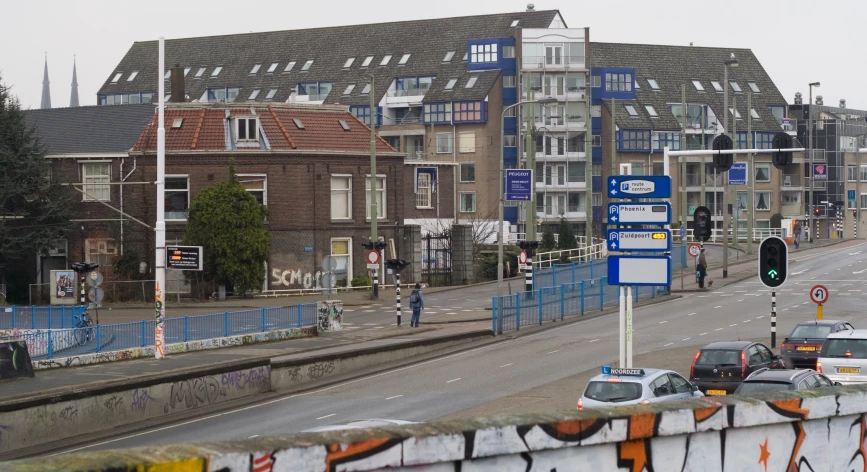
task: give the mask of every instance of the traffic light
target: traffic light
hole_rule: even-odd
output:
[[[78,273],[88,273],[93,271],[97,269],[99,265],[94,263],[80,262],[75,263],[71,263],[72,270]]]
[[[411,263],[407,261],[402,259],[389,259],[385,261],[385,263],[387,268],[391,269],[396,272],[400,272]]]
[[[856,217],[857,219],[857,209],[853,209],[853,217]]]
[[[538,241],[519,241],[518,245],[522,250],[526,251],[528,257],[533,257],[535,254],[535,249],[538,247],[539,243]]]
[[[820,213],[820,211],[818,207],[817,207],[815,209],[814,207],[814,212],[817,217]]]
[[[777,132],[772,139],[772,148],[779,149],[784,149],[791,148],[793,144],[792,136],[784,132]],[[792,152],[773,152],[773,165],[779,169],[783,169],[792,163]]]
[[[694,234],[695,238],[703,242],[707,241],[712,237],[711,216],[711,212],[706,206],[700,206],[695,208],[693,216]]]
[[[784,240],[778,237],[772,236],[763,240],[760,246],[759,257],[759,274],[761,282],[768,288],[776,288],[782,285],[786,281],[788,260],[787,258],[788,248]]]
[[[734,158],[732,154],[714,154],[713,159],[714,167],[722,171],[728,171],[733,165],[733,160]],[[714,138],[712,145],[712,150],[729,150],[733,149],[733,142],[731,138],[725,134],[721,134]]]
[[[368,240],[366,241],[362,241],[361,244],[365,249],[371,250],[376,249],[378,252],[386,248],[386,243],[383,241],[372,241]]]

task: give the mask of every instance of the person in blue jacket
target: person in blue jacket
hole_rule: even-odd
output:
[[[416,283],[414,288],[411,293],[410,298],[410,306],[412,309],[411,327],[418,327],[421,311],[424,307],[424,299],[420,284]]]

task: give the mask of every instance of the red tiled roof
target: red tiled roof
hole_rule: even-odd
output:
[[[336,151],[367,152],[370,146],[370,129],[348,111],[310,107],[293,107],[269,106],[265,108],[256,107],[255,112],[271,150]],[[176,107],[167,107],[165,111],[166,151],[226,151],[226,114],[228,109],[229,116],[250,116],[255,114],[250,108],[232,106],[220,107],[211,105],[198,108],[187,105]],[[155,114],[134,146],[133,151],[156,151],[157,118]],[[385,140],[377,135],[377,152],[396,152]],[[172,128],[175,118],[184,118],[180,128]],[[298,129],[293,119],[300,120],[305,129]],[[338,120],[344,120],[350,129],[345,131]],[[251,147],[242,147],[238,149],[261,149],[255,145]]]

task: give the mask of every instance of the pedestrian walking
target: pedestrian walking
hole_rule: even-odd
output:
[[[411,327],[418,327],[420,318],[421,311],[424,307],[424,299],[420,284],[416,283],[414,288],[411,293],[410,298],[410,307],[412,308]]]
[[[707,270],[706,249],[702,248],[700,253],[698,267],[697,265],[698,282],[699,288],[704,288],[705,277],[706,278],[708,277]],[[708,286],[711,287],[713,283],[713,279],[708,281]]]
[[[796,221],[793,229],[794,237],[794,244],[796,249],[798,249],[799,248],[802,230],[802,228],[799,221]]]

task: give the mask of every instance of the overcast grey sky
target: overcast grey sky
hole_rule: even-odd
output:
[[[4,0],[4,19],[0,37],[0,74],[26,108],[39,108],[44,56],[48,52],[53,107],[69,106],[73,56],[77,55],[80,105],[95,105],[96,92],[135,40],[155,40],[161,35],[172,38],[396,21],[525,10],[527,1],[479,0],[439,0],[431,2],[331,0],[327,2],[252,0],[238,1],[212,0],[205,2],[154,0],[143,2],[96,0]],[[589,26],[591,41],[617,42],[730,47],[752,49],[790,104],[797,90],[807,95],[808,82],[820,81],[825,104],[836,106],[842,97],[850,108],[867,109],[863,85],[867,72],[864,48],[867,42],[863,21],[867,18],[867,0],[745,0],[699,1],[691,0],[617,1],[535,0],[536,10],[559,9],[569,27]]]

